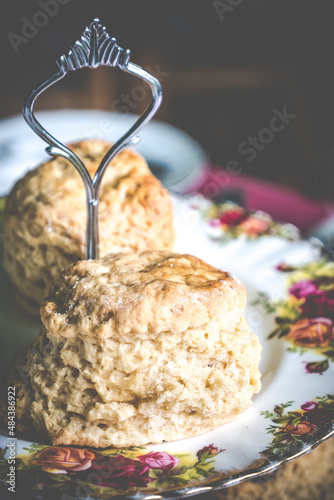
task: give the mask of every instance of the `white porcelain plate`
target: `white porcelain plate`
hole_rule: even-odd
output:
[[[235,205],[228,204],[214,206],[200,198],[175,199],[175,215],[177,230],[177,251],[195,254],[215,266],[236,274],[245,284],[248,294],[247,318],[254,332],[259,336],[263,349],[261,365],[262,389],[253,399],[253,405],[236,420],[205,434],[189,439],[138,448],[102,450],[64,446],[53,446],[13,439],[5,429],[0,438],[0,445],[3,450],[0,465],[0,473],[6,489],[10,487],[11,477],[17,490],[34,492],[37,497],[70,499],[75,498],[109,498],[116,495],[127,498],[150,499],[185,497],[233,485],[244,480],[272,471],[283,463],[310,451],[333,433],[334,403],[333,389],[334,371],[334,264],[321,257],[320,251],[309,242],[298,239],[295,227],[278,225],[264,213],[250,213]],[[39,324],[18,310],[9,292],[8,282],[1,273],[0,319],[3,335],[2,364],[12,356],[13,352],[29,342],[36,333]],[[14,470],[10,469],[10,458],[15,456]]]
[[[173,126],[153,119],[140,133],[140,142],[134,148],[145,157],[152,171],[168,189],[172,187],[175,191],[180,192],[195,183],[202,175],[208,160],[206,154],[199,144],[187,134]],[[58,139],[65,143],[81,140],[88,137],[94,139],[102,139],[113,142],[120,138],[132,125],[138,116],[124,113],[84,109],[65,109],[61,110],[35,112],[36,116],[44,127]],[[45,152],[46,145],[28,126],[21,115],[0,120],[0,196],[6,195],[17,180],[22,177],[27,170],[50,158]]]

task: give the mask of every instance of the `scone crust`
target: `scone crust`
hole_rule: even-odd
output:
[[[50,334],[55,336],[74,337],[78,335],[105,338],[112,337],[117,338],[128,335],[149,337],[167,331],[179,333],[189,328],[197,328],[209,322],[217,315],[226,314],[236,309],[243,310],[246,300],[245,287],[228,273],[216,269],[198,258],[191,255],[176,254],[166,251],[151,251],[151,252],[112,254],[100,260],[79,261],[63,271],[60,277],[41,307],[41,319]]]
[[[24,304],[24,297],[29,303],[29,307],[37,311],[51,282],[57,278],[61,269],[84,257],[86,222],[85,192],[82,180],[78,172],[66,159],[59,157],[45,163],[30,171],[15,185],[6,202],[4,229],[4,265]],[[126,149],[118,154],[107,169],[101,187],[99,213],[100,256],[111,252],[152,250],[151,249],[172,249],[175,237],[173,225],[172,201],[169,194],[151,173],[144,158],[131,149]],[[112,144],[99,140],[85,140],[69,146],[83,161],[92,177],[95,173],[100,161]]]
[[[43,327],[32,345],[23,352],[11,374],[9,384],[17,387],[17,421],[32,422],[32,426],[53,443],[100,447],[115,446],[136,446],[184,438],[205,432],[234,419],[249,406],[252,395],[260,389],[259,365],[261,348],[258,338],[251,332],[244,316],[246,294],[243,285],[228,273],[215,269],[196,257],[163,251],[109,255],[98,261],[80,261],[64,271],[41,308]]]

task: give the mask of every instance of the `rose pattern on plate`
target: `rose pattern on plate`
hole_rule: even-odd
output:
[[[37,454],[33,462],[34,465],[38,465],[43,471],[53,473],[61,473],[65,474],[71,471],[80,471],[88,469],[92,466],[92,461],[95,457],[94,453],[90,452],[89,450],[64,447],[58,447],[54,446],[45,448]]]
[[[127,492],[133,493],[139,490],[149,491],[164,490],[198,483],[204,479],[213,478],[217,475],[215,467],[215,461],[218,454],[224,451],[219,449],[212,444],[204,447],[195,453],[189,452],[171,454],[165,451],[153,451],[147,452],[144,447],[131,448],[124,450],[115,449],[97,450],[67,446],[45,446],[34,443],[25,449],[27,453],[16,456],[16,468],[19,473],[20,483],[37,490],[57,490],[70,496],[97,496],[105,498]],[[0,480],[6,483],[9,465],[6,459],[6,448],[0,452]]]
[[[267,411],[261,412],[264,417],[270,419],[272,423],[267,429],[267,433],[272,434],[273,438],[271,442],[261,454],[265,456],[270,460],[286,458],[292,454],[297,453],[307,446],[309,443],[317,441],[317,437],[330,430],[334,421],[334,395],[327,394],[326,396],[317,398],[313,401],[308,401],[303,404],[296,410],[286,410],[292,406],[293,401],[275,406],[272,412]]]
[[[115,456],[98,456],[92,463],[92,471],[100,474],[99,486],[104,487],[110,487],[120,489],[126,489],[133,486],[136,487],[145,487],[153,480],[149,475],[150,467],[138,460],[129,458],[119,454]]]
[[[174,456],[169,454],[166,452],[160,451],[162,452],[151,452],[145,455],[138,456],[138,459],[143,463],[147,465],[153,469],[159,469],[168,471],[174,467],[179,464],[180,460]]]
[[[192,201],[192,208],[199,210],[200,214],[203,219],[209,225],[209,237],[223,241],[228,241],[243,235],[248,239],[256,239],[262,236],[273,235],[279,236],[289,240],[295,240],[299,238],[299,232],[297,228],[291,224],[284,224],[274,221],[270,215],[262,211],[254,211],[246,209],[235,203],[227,202],[216,204],[198,199],[197,204]]]
[[[277,337],[285,339],[290,344],[288,351],[303,353],[308,352],[313,352],[326,358],[315,361],[304,362],[306,373],[311,374],[323,374],[329,367],[329,361],[334,362],[334,263],[323,259],[298,267],[294,267],[284,263],[277,266],[277,271],[286,273],[286,297],[279,301],[270,301],[266,295],[260,293],[253,305],[261,304],[269,314],[275,312],[275,320],[277,327],[270,333],[269,338]]]

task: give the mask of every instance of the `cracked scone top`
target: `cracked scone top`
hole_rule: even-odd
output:
[[[202,326],[224,313],[245,309],[246,293],[243,285],[231,277],[228,273],[215,269],[194,256],[189,255],[167,254],[163,251],[137,253],[111,254],[101,261],[81,261],[64,272],[41,308],[42,321],[49,332],[55,336],[73,337],[77,335],[104,338],[111,337],[121,339],[125,336],[131,335],[144,338],[154,337],[161,332],[181,333],[187,329]]]
[[[11,382],[17,386],[17,418],[19,422],[28,422],[54,444],[68,444],[99,447],[114,446],[135,446],[198,435],[235,418],[249,406],[251,398],[260,388],[260,373],[258,369],[261,347],[244,318],[246,293],[243,285],[226,272],[217,270],[196,257],[171,253],[167,251],[149,251],[137,254],[129,253],[109,255],[99,261],[79,261],[63,272],[41,307],[41,316],[44,326],[35,342],[22,353],[11,376]],[[19,373],[26,375],[25,385]]]
[[[49,286],[58,277],[59,271],[74,262],[84,258],[86,223],[86,212],[85,191],[82,179],[72,164],[61,156],[48,161],[28,173],[16,183],[6,202],[4,229],[4,266],[14,285],[18,300],[29,311],[37,314],[41,303]],[[172,203],[169,193],[151,173],[144,158],[131,149],[126,149],[117,155],[106,170],[100,192],[99,221],[100,255],[123,251],[139,251],[155,249],[172,249],[174,238]],[[86,140],[69,146],[82,160],[92,177],[102,158],[111,145],[101,140]]]

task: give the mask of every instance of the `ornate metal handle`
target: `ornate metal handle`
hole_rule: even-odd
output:
[[[85,255],[85,259],[95,259],[99,257],[98,215],[99,195],[100,186],[105,172],[112,159],[124,148],[139,141],[137,134],[142,128],[153,116],[162,102],[162,91],[160,83],[157,79],[140,67],[130,62],[131,52],[118,46],[115,38],[111,38],[98,18],[95,18],[91,24],[86,28],[81,37],[70,49],[67,55],[62,55],[57,63],[60,70],[32,92],[24,102],[22,112],[27,123],[38,136],[50,145],[45,149],[50,156],[63,156],[71,162],[81,175],[86,190],[87,220]],[[117,67],[146,81],[150,87],[152,94],[152,101],[145,111],[128,131],[113,145],[105,155],[92,179],[84,164],[76,154],[46,131],[34,115],[33,108],[36,98],[46,89],[66,76],[67,73],[84,67],[95,68],[102,65],[107,66]]]

